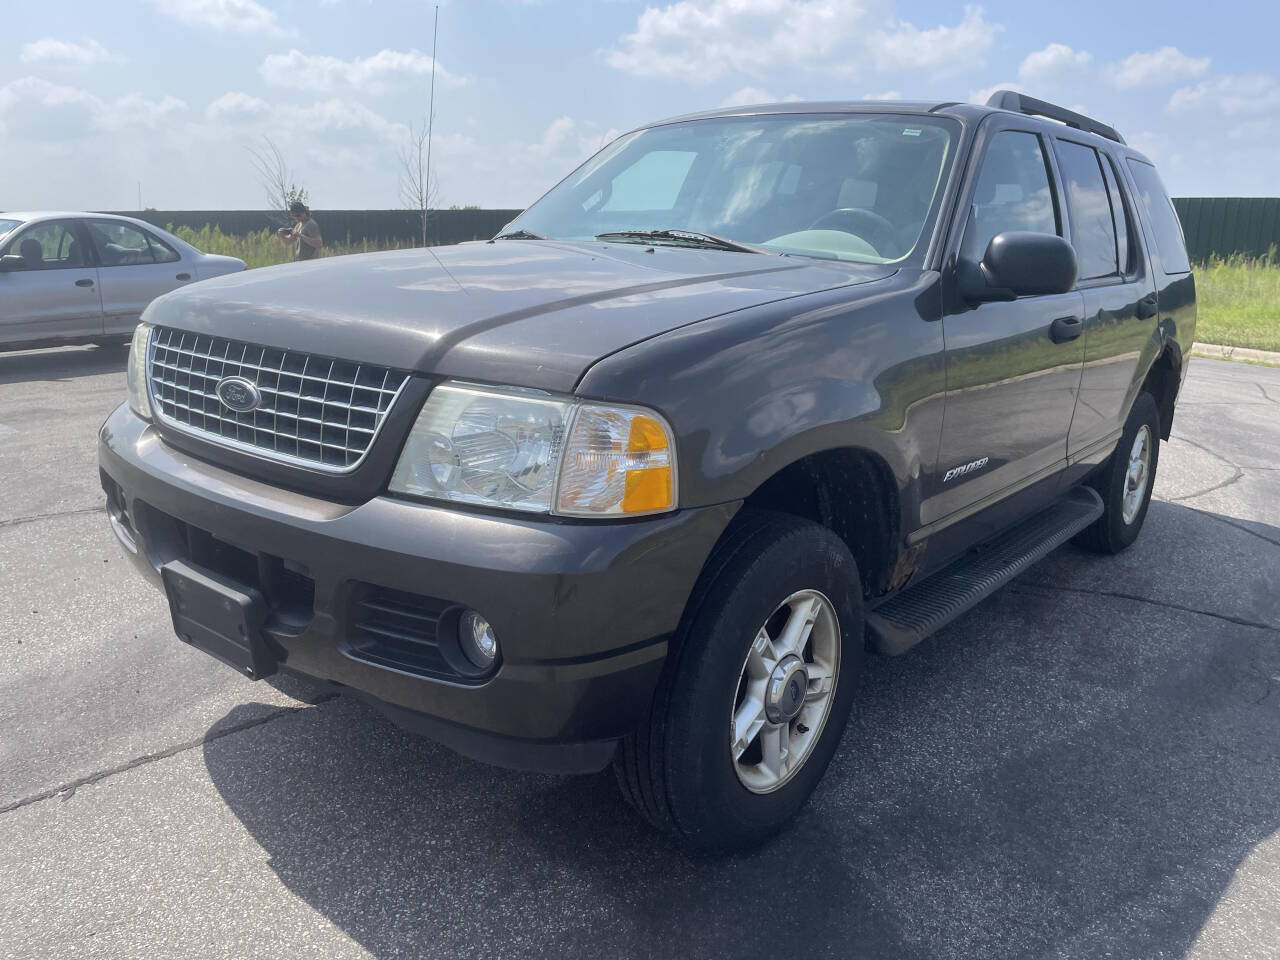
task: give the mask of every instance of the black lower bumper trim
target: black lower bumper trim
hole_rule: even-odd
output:
[[[347,689],[377,709],[395,724],[410,732],[435,741],[468,758],[510,769],[548,774],[586,774],[598,772],[608,766],[614,756],[618,740],[604,740],[570,743],[527,741],[457,726],[446,721],[388,703],[357,690]]]

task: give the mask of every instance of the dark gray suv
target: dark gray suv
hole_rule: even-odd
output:
[[[702,848],[758,842],[798,811],[831,760],[851,708],[865,651],[900,654],[1069,538],[1103,553],[1124,549],[1140,532],[1195,327],[1195,291],[1178,222],[1153,166],[1107,125],[1037,100],[1000,92],[985,107],[953,103],[817,103],[736,108],[657,123],[614,140],[488,243],[321,260],[224,277],[157,299],[134,336],[127,401],[100,428],[100,466],[113,529],[141,570],[167,593],[177,635],[254,679],[292,671],[366,698],[398,722],[472,756],[523,769],[588,772],[614,763],[623,792],[648,819]]]

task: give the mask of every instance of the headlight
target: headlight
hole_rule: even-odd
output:
[[[576,516],[635,515],[672,510],[676,504],[674,444],[670,429],[657,414],[635,408],[583,403],[578,408],[565,452],[556,508],[557,513]]]
[[[391,491],[456,502],[573,516],[627,516],[668,511],[676,506],[674,443],[670,429],[656,413],[638,408],[589,403],[534,391],[445,383],[433,389],[412,430],[389,486]]]
[[[147,358],[149,339],[152,328],[150,324],[141,323],[136,327],[131,343],[127,366],[127,386],[129,407],[136,415],[145,420],[152,420],[152,413],[147,386]]]

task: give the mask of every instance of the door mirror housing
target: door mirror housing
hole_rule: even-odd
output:
[[[0,272],[4,272],[21,269],[25,266],[25,262],[22,256],[15,254],[6,254],[0,258]]]
[[[1061,237],[1036,232],[1006,231],[992,238],[980,264],[962,261],[958,265],[959,289],[965,299],[976,302],[1013,300],[1020,296],[1060,294],[1074,289],[1077,273],[1077,264],[1074,248]]]

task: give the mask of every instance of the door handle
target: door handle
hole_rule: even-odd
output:
[[[1153,293],[1144,297],[1137,302],[1135,310],[1138,319],[1149,319],[1155,316],[1158,311],[1158,304],[1156,295]]]
[[[1078,338],[1083,330],[1083,322],[1081,318],[1074,316],[1068,316],[1055,319],[1050,326],[1050,339],[1055,343],[1064,343]]]
[[[187,281],[191,279],[191,274],[184,272],[176,274],[176,279],[180,281]]]
[[[82,287],[86,288],[94,286],[94,282],[92,279],[84,278],[75,281],[75,285],[78,287]]]

